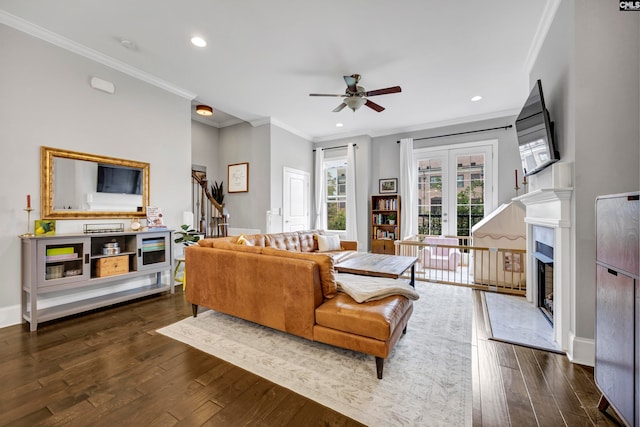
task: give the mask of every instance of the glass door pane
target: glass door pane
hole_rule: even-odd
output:
[[[417,165],[418,169],[417,179],[418,183],[418,234],[441,235],[446,233],[446,213],[444,209],[446,205],[446,193],[443,193],[443,189],[446,188],[446,164],[445,157],[436,154],[432,157],[419,160]]]
[[[483,153],[455,155],[456,169],[456,232],[458,236],[470,236],[472,227],[484,217],[485,195],[485,156]]]

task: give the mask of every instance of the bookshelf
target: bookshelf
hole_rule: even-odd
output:
[[[400,199],[398,195],[372,195],[371,200],[371,252],[383,254],[395,254],[395,248],[394,241],[400,238]]]

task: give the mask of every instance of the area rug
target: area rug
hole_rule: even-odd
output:
[[[307,340],[210,310],[158,330],[162,334],[185,343],[224,360],[291,390],[369,426],[470,426],[472,422],[471,337],[472,317],[472,301],[470,288],[420,282],[416,286],[421,298],[414,302],[414,312],[409,322],[407,334],[401,338],[385,362],[383,380],[377,380],[374,357]]]
[[[558,353],[562,353],[560,348],[553,339],[553,327],[540,311],[540,310],[521,296],[502,294],[490,292],[484,292],[487,310],[489,314],[490,323],[492,335],[491,339],[509,343]]]

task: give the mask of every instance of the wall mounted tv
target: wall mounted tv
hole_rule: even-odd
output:
[[[142,195],[142,170],[138,169],[111,165],[98,164],[97,183],[97,192],[104,193],[131,194]]]
[[[539,172],[553,163],[559,160],[559,154],[555,147],[553,122],[550,119],[549,114],[545,106],[542,88],[541,81],[537,80],[515,122],[520,156],[525,177]]]

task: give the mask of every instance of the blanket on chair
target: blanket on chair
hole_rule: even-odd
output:
[[[415,300],[419,299],[419,295],[409,283],[409,281],[404,279],[396,279],[377,277],[359,275],[344,273],[336,273],[335,278],[338,286],[338,290],[347,294],[359,303],[381,299],[391,295],[403,295],[410,299]]]

